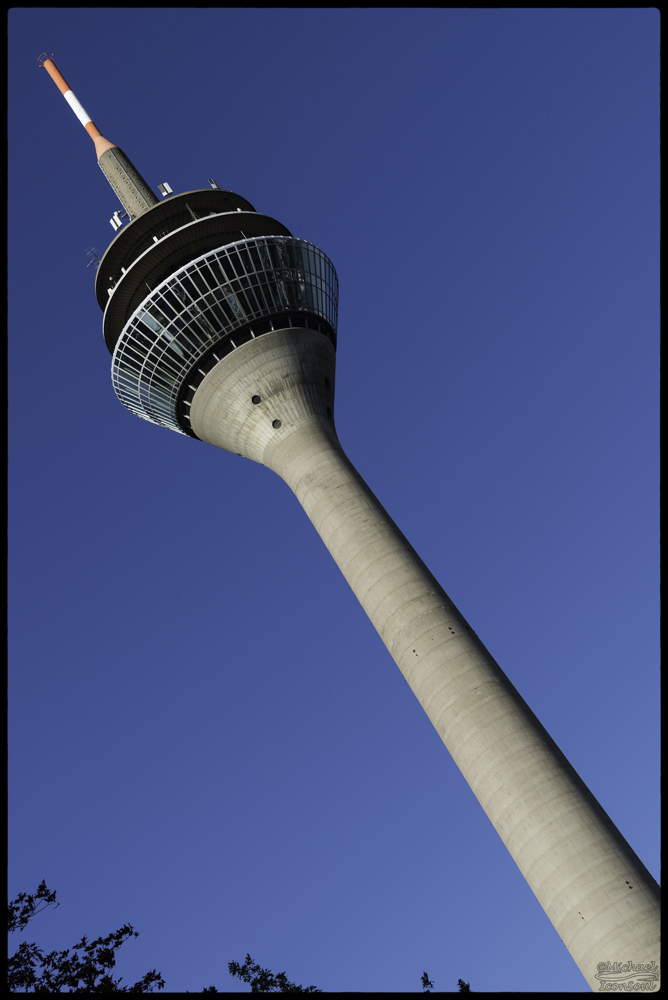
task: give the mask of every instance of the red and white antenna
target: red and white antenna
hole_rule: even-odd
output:
[[[98,161],[104,151],[116,146],[104,137],[85,110],[56,66],[53,53],[45,52],[38,57],[38,65],[46,69],[48,73],[83,126],[94,141]]]
[[[94,142],[99,165],[131,220],[133,220],[158,203],[158,198],[121,149],[104,137],[85,110],[56,66],[52,52],[46,52],[38,57],[38,65],[46,70]],[[119,213],[115,213],[111,223],[115,230],[120,228]]]

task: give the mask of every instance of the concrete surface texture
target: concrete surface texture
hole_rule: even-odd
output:
[[[191,426],[202,440],[266,465],[280,476],[296,495],[466,779],[592,989],[599,990],[597,964],[617,960],[659,964],[659,887],[344,454],[333,422],[335,355],[333,346],[322,334],[304,329],[288,329],[264,335],[227,355],[205,378],[192,401]]]
[[[108,181],[130,217],[133,220],[155,205],[159,203],[159,199],[120,148],[115,146],[106,150],[100,155],[98,163]]]

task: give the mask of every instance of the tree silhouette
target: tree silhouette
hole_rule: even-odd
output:
[[[126,940],[139,935],[129,923],[117,931],[88,943],[86,936],[71,949],[50,952],[47,956],[35,943],[22,942],[16,952],[8,960],[8,992],[152,992],[154,988],[163,989],[165,985],[161,975],[153,970],[132,986],[120,986],[122,978],[115,979],[109,974],[115,965],[115,953]],[[22,931],[36,914],[53,905],[57,907],[56,892],[49,891],[43,879],[34,895],[21,893],[8,904],[8,932]]]
[[[422,982],[423,992],[430,993],[434,987],[434,983],[429,978],[425,971],[422,975]],[[471,992],[470,988],[470,984],[466,983],[461,979],[458,980],[459,992]]]
[[[289,992],[318,993],[323,991],[313,986],[303,987],[289,981],[284,972],[273,975],[269,969],[262,969],[258,964],[253,962],[251,955],[247,954],[244,965],[240,967],[239,963],[233,961],[228,964],[230,975],[238,977],[251,985],[251,992]]]
[[[165,986],[162,976],[154,969],[132,986],[121,986],[122,978],[115,979],[109,974],[115,965],[115,953],[125,941],[139,935],[129,923],[117,931],[88,943],[86,936],[72,948],[60,952],[54,951],[47,955],[34,943],[22,942],[15,954],[8,959],[8,992],[152,992]],[[233,961],[228,964],[229,973],[250,984],[252,992],[317,993],[323,992],[314,986],[303,987],[288,980],[285,972],[274,974],[268,969],[264,969],[247,954],[243,965]],[[55,891],[49,891],[43,879],[34,895],[21,893],[8,904],[8,932],[23,931],[34,916],[51,906],[58,907]],[[435,987],[425,971],[422,975],[423,991],[429,993]],[[459,992],[470,992],[470,985],[458,979]],[[215,993],[219,992],[214,985],[200,991]]]
[[[21,893],[12,901],[8,905],[8,932],[19,931],[23,930],[33,916],[42,911],[51,905],[60,906],[56,901],[56,892],[49,892],[44,880],[40,884],[35,895],[29,895]]]

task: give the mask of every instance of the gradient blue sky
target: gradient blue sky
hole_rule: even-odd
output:
[[[415,991],[426,969],[438,990],[455,990],[460,976],[476,991],[581,991],[585,982],[290,490],[265,468],[139,420],[115,400],[86,248],[106,249],[117,201],[96,164],[92,143],[35,57],[47,49],[104,135],[123,148],[153,188],[167,180],[176,193],[216,180],[327,252],[339,271],[340,296],[336,415],[340,438],[354,463],[653,874],[658,878],[658,12],[654,9],[357,9],[15,8],[9,13],[10,415],[10,894],[33,890],[42,878],[59,893],[60,909],[37,918],[27,937],[55,949],[132,922],[141,936],[122,950],[118,970],[128,983],[157,966],[170,992],[245,989],[226,969],[249,951],[260,963],[326,990]]]

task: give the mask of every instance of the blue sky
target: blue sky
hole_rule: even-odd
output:
[[[27,937],[55,949],[132,922],[141,937],[124,947],[117,970],[129,983],[156,966],[171,992],[243,989],[226,965],[245,956],[323,990],[416,991],[425,969],[439,990],[455,990],[460,976],[476,991],[581,991],[585,982],[293,495],[268,469],[136,419],[115,398],[86,248],[106,249],[118,203],[95,161],[94,146],[36,58],[47,49],[102,133],[126,152],[154,190],[166,180],[177,193],[218,181],[323,250],[336,266],[340,284],[336,417],[340,438],[351,459],[654,876],[658,878],[658,12],[654,9],[358,9],[14,8],[9,14],[10,894],[33,890],[42,878],[59,893],[60,909],[37,918]]]

